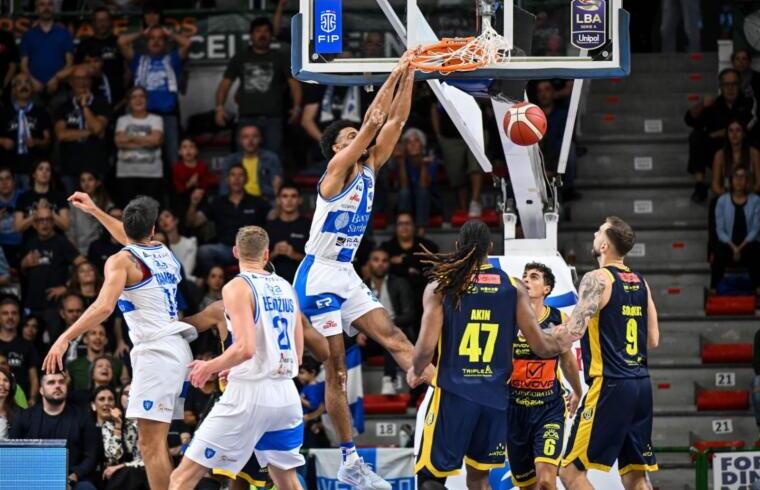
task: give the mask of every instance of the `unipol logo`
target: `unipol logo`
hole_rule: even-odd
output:
[[[320,18],[320,26],[322,30],[326,33],[331,33],[336,29],[337,25],[337,16],[335,10],[326,10],[321,13]]]

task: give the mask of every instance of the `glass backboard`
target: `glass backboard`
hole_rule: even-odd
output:
[[[481,0],[300,0],[300,10],[293,20],[293,73],[299,80],[351,85],[359,85],[382,80],[394,67],[400,54],[407,48],[432,43],[443,37],[467,37],[479,34],[483,22],[476,6]],[[447,76],[459,79],[529,79],[555,77],[568,78],[597,78],[626,76],[629,70],[628,14],[621,8],[622,0],[500,0],[491,21],[497,32],[507,38],[513,47],[508,62],[489,65],[472,72],[458,72]],[[441,78],[440,74],[419,74],[419,78]]]

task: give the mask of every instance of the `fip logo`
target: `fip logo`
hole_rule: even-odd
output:
[[[331,10],[324,10],[320,15],[320,26],[322,30],[326,33],[332,33],[336,29],[337,25],[336,18],[337,20],[337,15],[335,11]]]
[[[342,7],[341,0],[315,0],[315,17],[314,21],[315,41],[315,52],[318,54],[338,54],[342,52]]]

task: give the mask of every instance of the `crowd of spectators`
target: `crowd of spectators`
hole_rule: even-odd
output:
[[[696,178],[691,200],[697,203],[708,202],[709,228],[708,256],[711,264],[711,292],[726,293],[749,292],[760,293],[760,242],[757,237],[760,230],[760,208],[758,204],[760,189],[760,124],[758,117],[760,98],[760,74],[752,69],[750,51],[738,48],[731,56],[731,67],[722,70],[718,76],[719,96],[706,95],[685,113],[685,122],[691,129],[689,140],[688,171]],[[724,281],[728,270],[732,272],[731,280]]]

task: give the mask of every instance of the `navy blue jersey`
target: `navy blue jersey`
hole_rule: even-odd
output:
[[[537,356],[531,349],[526,339],[518,331],[518,336],[512,347],[513,363],[513,369],[510,381],[511,399],[520,405],[529,407],[542,405],[547,401],[552,401],[561,391],[559,379],[559,356],[547,359]],[[543,315],[538,319],[540,327],[544,329],[564,323],[565,317],[561,311],[553,307],[546,306]]]
[[[444,319],[442,334],[438,344],[438,355],[436,375],[433,380],[434,385],[468,400],[499,409],[507,409],[507,383],[512,370],[512,344],[516,335],[516,307],[517,293],[512,279],[504,272],[489,265],[483,265],[470,289],[462,298],[458,309],[453,299],[447,296],[443,299]]]
[[[647,365],[647,319],[648,296],[647,287],[642,276],[624,266],[620,268],[609,266],[602,269],[612,278],[612,289],[609,302],[591,318],[586,332],[581,341],[586,382],[590,385],[592,379],[597,377],[630,379],[649,376]]]

